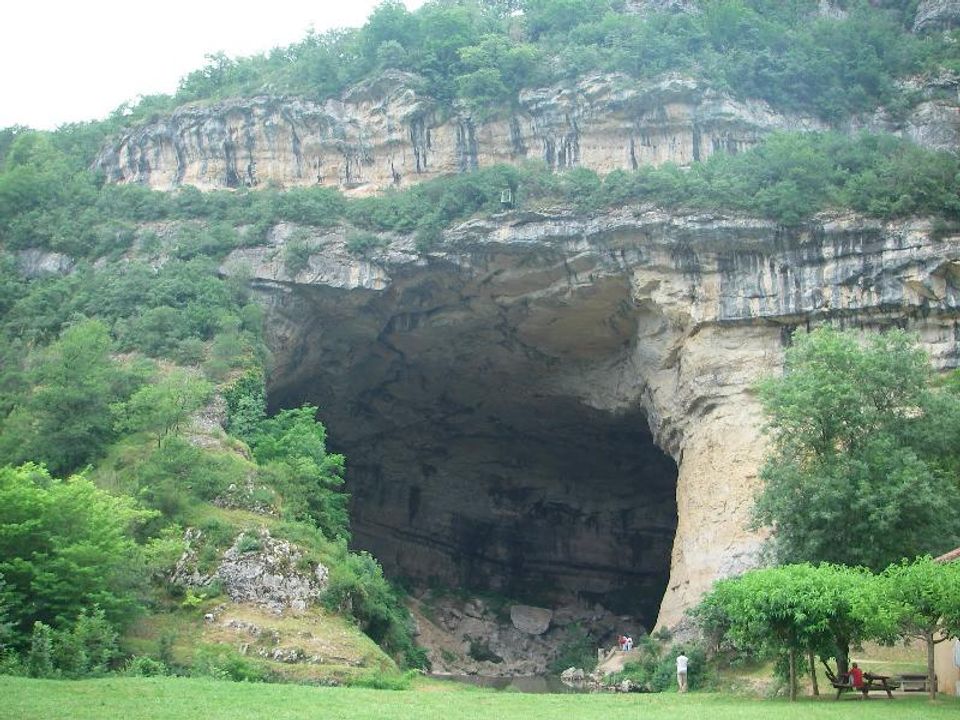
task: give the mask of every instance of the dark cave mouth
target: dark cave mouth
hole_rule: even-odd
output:
[[[600,605],[616,614],[631,616],[652,630],[669,577],[671,551],[676,530],[676,463],[655,445],[643,413],[638,410],[614,414],[588,407],[573,398],[523,395],[519,387],[434,372],[413,366],[410,378],[320,409],[329,432],[331,449],[346,454],[354,548],[369,551],[380,560],[388,576],[410,587],[442,588],[495,594],[520,602],[547,607]],[[443,391],[424,381],[425,377],[443,378]]]
[[[621,277],[597,280],[573,292],[565,283],[569,267],[553,258],[510,258],[495,263],[535,275],[538,284],[560,282],[557,295],[541,293],[535,301],[503,298],[504,283],[517,281],[506,271],[467,281],[459,271],[445,274],[433,269],[395,281],[388,293],[347,292],[302,286],[283,298],[287,334],[271,343],[279,358],[267,390],[272,408],[316,404],[328,431],[330,449],[346,454],[354,547],[376,555],[388,576],[414,586],[494,593],[516,601],[549,607],[601,605],[614,613],[631,616],[651,630],[667,585],[677,520],[675,462],[655,445],[644,411],[621,401],[615,410],[598,409],[584,399],[596,377],[617,377],[633,356],[639,309],[631,302],[629,284]]]
[[[567,604],[600,605],[614,613],[633,616],[652,630],[667,583],[676,524],[676,464],[655,446],[641,412],[613,416],[572,403],[553,400],[530,410],[530,426],[525,427],[521,416],[507,426],[492,417],[448,434],[436,427],[411,444],[384,439],[373,453],[344,448],[352,460],[348,474],[355,545],[378,556],[390,576],[420,585],[496,593],[515,600],[549,607]]]

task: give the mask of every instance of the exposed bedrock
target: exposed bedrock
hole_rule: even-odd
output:
[[[276,357],[269,388],[272,405],[287,406],[309,401],[320,405],[335,448],[348,454],[356,544],[375,552],[390,574],[449,585],[492,589],[545,604],[579,599],[672,625],[714,580],[754,564],[761,538],[747,526],[763,448],[758,405],[751,388],[759,377],[778,370],[791,330],[826,321],[867,328],[907,327],[919,335],[939,367],[957,366],[960,236],[936,237],[927,221],[886,224],[849,216],[825,218],[796,233],[759,220],[709,215],[676,216],[648,207],[627,207],[587,220],[561,210],[473,220],[448,232],[441,248],[421,257],[408,238],[393,238],[390,248],[362,259],[347,252],[342,231],[315,236],[310,265],[293,278],[284,271],[281,246],[294,228],[276,227],[268,247],[238,250],[224,267],[248,263],[268,311],[269,340]]]
[[[771,132],[825,130],[826,126],[814,117],[778,112],[761,100],[737,99],[698,80],[675,73],[642,82],[616,73],[520,92],[517,107],[483,122],[459,109],[439,104],[423,91],[424,80],[408,73],[390,71],[347,90],[341,97],[318,103],[299,98],[268,96],[231,100],[211,105],[188,105],[126,134],[102,151],[96,163],[111,182],[144,184],[163,191],[188,184],[203,189],[275,186],[331,186],[359,195],[499,163],[539,161],[556,171],[579,166],[602,172],[672,162],[684,166],[719,152],[735,153],[755,145]],[[957,77],[946,75],[933,80],[905,84],[922,99],[905,118],[895,119],[883,110],[851,120],[845,129],[895,132],[929,148],[955,151],[960,145],[960,116],[957,111]]]

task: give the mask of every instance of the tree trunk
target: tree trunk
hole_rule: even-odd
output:
[[[843,678],[849,672],[849,647],[838,644],[836,650],[837,674],[839,678]]]
[[[816,671],[815,658],[813,651],[808,651],[808,657],[810,672],[812,691],[812,696],[820,696]]]
[[[797,698],[798,692],[797,661],[797,656],[795,648],[791,648],[789,652],[789,682],[790,686],[789,693],[790,701],[795,702]]]
[[[932,631],[925,634],[925,640],[927,648],[927,676],[929,697],[932,701],[936,699],[937,690],[935,676],[935,669],[934,652],[935,644]]]

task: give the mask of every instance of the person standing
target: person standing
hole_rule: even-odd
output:
[[[680,654],[676,659],[677,672],[678,692],[683,693],[687,692],[688,684],[687,680],[689,659],[682,650]]]

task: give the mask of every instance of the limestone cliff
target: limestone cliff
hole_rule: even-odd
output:
[[[187,184],[203,189],[274,186],[284,187],[326,185],[361,194],[500,163],[539,161],[554,169],[585,167],[600,172],[673,162],[683,166],[719,151],[736,152],[749,147],[771,132],[826,129],[816,118],[779,113],[760,100],[739,100],[691,78],[674,74],[641,83],[622,75],[593,76],[573,83],[523,91],[517,107],[484,121],[434,101],[423,90],[423,81],[413,74],[389,71],[326,102],[267,96],[208,105],[191,105],[128,133],[102,151],[96,163],[111,182],[145,184],[158,189],[170,189]],[[934,149],[954,149],[960,145],[956,78],[942,78],[932,87],[913,87],[926,97],[906,118],[894,120],[881,109],[873,116],[853,119],[848,127],[896,132]]]
[[[918,5],[914,25],[914,31],[928,31],[950,29],[960,25],[960,2],[956,0],[921,0]]]
[[[332,441],[354,461],[349,473],[358,543],[373,550],[392,573],[420,579],[592,601],[636,607],[647,625],[676,623],[714,579],[749,567],[762,539],[746,528],[763,448],[754,382],[778,369],[791,331],[825,321],[866,328],[903,326],[918,334],[940,368],[960,362],[960,236],[935,233],[927,220],[887,223],[846,215],[825,216],[801,230],[789,231],[768,222],[723,215],[675,215],[647,206],[628,206],[588,219],[563,210],[510,214],[467,222],[447,232],[440,248],[422,257],[407,237],[392,237],[390,246],[366,257],[348,253],[342,229],[314,235],[310,265],[293,278],[285,274],[281,249],[293,227],[276,227],[268,247],[237,250],[223,267],[248,266],[268,310],[270,340],[276,359],[270,392],[276,403],[317,401],[332,432]]]

